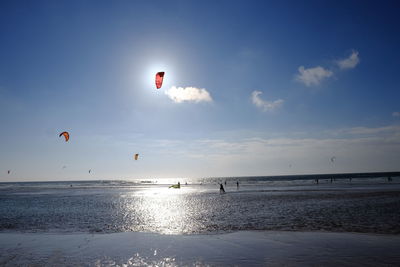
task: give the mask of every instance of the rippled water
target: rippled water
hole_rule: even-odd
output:
[[[168,234],[218,233],[239,230],[307,230],[386,233],[400,233],[400,183],[396,179],[389,183],[382,180],[364,180],[321,182],[317,185],[314,181],[267,182],[263,181],[241,181],[239,189],[234,182],[229,180],[226,188],[227,194],[219,194],[219,186],[214,180],[208,183],[182,184],[181,189],[169,189],[168,185],[153,181],[131,182],[122,181],[106,182],[17,183],[0,184],[0,231],[57,232],[116,232],[131,231],[154,232]]]

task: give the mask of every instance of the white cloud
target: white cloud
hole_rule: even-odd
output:
[[[253,91],[251,95],[252,100],[253,104],[257,106],[259,108],[264,111],[271,111],[275,109],[280,107],[283,104],[284,100],[280,99],[276,100],[272,102],[266,101],[260,98],[260,95],[263,93],[260,91]]]
[[[165,91],[165,94],[172,100],[177,103],[181,103],[186,101],[189,102],[194,102],[196,103],[204,101],[205,102],[209,102],[213,101],[209,93],[206,89],[202,88],[188,87],[180,87],[172,86],[171,88]]]
[[[358,64],[360,60],[358,56],[359,53],[357,51],[353,51],[351,55],[348,58],[339,60],[338,59],[337,63],[340,69],[342,69],[342,70],[355,68]]]
[[[400,112],[393,112],[392,115],[394,117],[400,117]]]
[[[329,70],[322,68],[324,67],[319,66],[312,68],[305,69],[304,66],[300,66],[298,69],[300,73],[296,75],[296,80],[303,83],[307,86],[315,86],[320,84],[322,80],[323,80],[332,76],[333,72]]]

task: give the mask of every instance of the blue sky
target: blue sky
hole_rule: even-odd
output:
[[[41,1],[0,1],[0,181],[41,180],[110,179],[266,175],[310,173],[378,171],[398,171],[400,159],[400,52],[400,27],[397,2],[348,1]],[[157,71],[166,71],[163,88],[155,90],[154,76]],[[67,144],[57,135],[63,131],[70,131],[71,139]],[[132,160],[135,153],[140,153],[140,161]],[[329,161],[332,156],[337,157],[335,162]]]

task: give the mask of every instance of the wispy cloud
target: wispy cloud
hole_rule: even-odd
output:
[[[337,60],[336,62],[340,69],[343,70],[355,68],[358,64],[359,64],[360,60],[358,55],[360,54],[356,51],[352,51],[352,53],[348,58]]]
[[[186,140],[180,140],[173,142],[162,143],[161,149],[173,151],[175,158],[185,158],[188,165],[199,166],[199,175],[204,171],[200,166],[208,166],[208,171],[215,175],[257,175],[282,174],[293,171],[287,169],[288,162],[295,163],[295,173],[357,172],[366,171],[397,171],[400,145],[400,127],[395,125],[390,125],[376,128],[361,127],[341,129],[341,132],[350,133],[331,138],[320,132],[314,137],[300,137],[290,136],[270,137],[261,136],[249,138],[245,136],[231,139],[227,139],[222,136],[214,138]],[[333,165],[330,159],[333,155],[338,159]]]
[[[392,115],[394,117],[400,117],[400,112],[393,112]]]
[[[171,88],[165,91],[165,94],[172,100],[176,103],[189,102],[196,102],[194,103],[203,102],[209,102],[213,101],[209,93],[206,89],[202,88],[188,87],[180,87],[172,86]]]
[[[260,95],[263,93],[260,91],[253,91],[251,95],[252,103],[263,111],[270,111],[274,110],[278,108],[283,105],[284,100],[280,99],[270,102],[271,101],[266,101],[260,98]]]
[[[355,127],[347,129],[347,133],[355,135],[368,135],[372,134],[374,135],[378,135],[383,136],[381,135],[387,134],[400,133],[400,126],[392,125],[389,126],[372,128],[373,127]]]
[[[315,67],[306,69],[303,65],[298,68],[299,74],[296,75],[296,80],[304,84],[309,87],[310,86],[316,86],[320,84],[323,80],[332,76],[333,72],[320,66]]]

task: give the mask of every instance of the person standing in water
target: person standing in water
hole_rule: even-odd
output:
[[[225,192],[224,188],[221,182],[220,187],[220,194],[226,193]]]
[[[237,181],[236,185],[237,183],[237,191],[239,188],[239,182]]]

